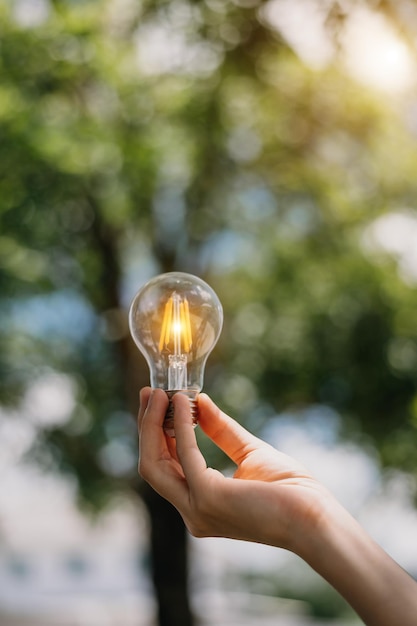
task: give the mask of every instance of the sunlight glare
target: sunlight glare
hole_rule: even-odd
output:
[[[326,13],[321,5],[315,0],[300,0],[296,4],[290,0],[268,0],[260,10],[260,15],[263,20],[282,35],[300,58],[307,64],[316,69],[324,68],[331,60],[333,55],[333,46],[325,26],[325,17]]]
[[[354,10],[348,20],[344,34],[343,41],[344,61],[349,72],[361,83],[381,91],[395,93],[403,92],[415,85],[416,66],[406,45],[397,35],[386,18],[382,15],[362,7]]]
[[[381,216],[369,225],[365,231],[362,240],[362,244],[365,250],[371,254],[377,253],[380,251],[384,251],[390,254],[397,259],[399,272],[402,279],[409,284],[416,284],[417,280],[417,218],[414,211],[404,209]]]

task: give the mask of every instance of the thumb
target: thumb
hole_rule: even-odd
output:
[[[199,415],[199,423],[202,429],[213,441],[220,448],[238,465],[247,454],[253,450],[268,445],[253,435],[237,422],[222,411],[217,406],[206,394],[200,394],[198,399]]]

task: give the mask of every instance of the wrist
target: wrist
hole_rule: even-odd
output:
[[[322,513],[311,536],[301,543],[298,554],[303,558],[342,595],[362,619],[367,626],[393,626],[397,624],[404,626],[415,626],[415,615],[417,615],[417,587],[415,581],[377,544],[373,540],[356,521],[338,502],[334,501],[323,507]]]

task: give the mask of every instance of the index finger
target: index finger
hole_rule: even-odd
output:
[[[174,413],[174,419],[176,439],[176,451],[188,483],[192,484],[195,479],[203,472],[207,469],[205,460],[197,444],[191,412],[190,400],[184,394],[178,393],[173,397]]]

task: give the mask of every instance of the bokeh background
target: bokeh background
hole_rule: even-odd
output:
[[[225,309],[225,328],[207,366],[205,390],[228,412],[276,446],[302,460],[334,493],[402,566],[417,577],[417,290],[417,3],[412,0],[83,0],[3,0],[0,6],[0,625],[63,626],[241,624],[303,626],[325,620],[356,623],[350,609],[331,589],[295,557],[283,551],[218,539],[190,540],[176,512],[136,477],[138,389],[149,381],[147,368],[127,333],[127,311],[134,293],[149,278],[163,271],[184,270],[205,278],[217,292]],[[224,458],[198,433],[208,462],[232,472]]]

